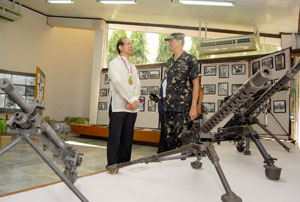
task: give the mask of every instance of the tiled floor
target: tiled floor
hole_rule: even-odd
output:
[[[21,141],[11,149],[5,153],[0,158],[0,195],[3,194],[20,190],[53,182],[60,180],[58,177],[38,155],[25,141]],[[70,144],[80,152],[84,153],[82,165],[77,168],[78,174],[79,176],[103,170],[105,169],[106,162],[106,141],[101,140],[94,138],[88,138],[85,136],[82,137],[78,135],[69,135],[66,141],[69,141],[86,144],[82,146]],[[157,151],[156,147],[137,145],[133,145],[132,155],[132,159],[140,158],[141,157],[151,155]],[[2,137],[2,141],[0,146],[0,150],[12,140],[7,137]],[[52,153],[48,151],[46,153],[52,160]],[[41,143],[37,142],[41,149],[42,148]],[[64,168],[60,167],[62,171]]]

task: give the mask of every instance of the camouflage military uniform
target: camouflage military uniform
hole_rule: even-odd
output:
[[[174,55],[168,60],[167,65],[167,79],[166,96],[164,105],[166,126],[167,134],[168,150],[170,150],[181,146],[182,142],[181,142],[183,127],[188,123],[189,111],[191,106],[192,100],[192,91],[193,87],[192,82],[195,79],[200,76],[200,69],[198,65],[197,59],[192,55],[184,51],[182,55],[174,62]]]

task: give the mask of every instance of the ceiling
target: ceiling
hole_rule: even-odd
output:
[[[101,18],[107,21],[115,21],[154,24],[159,24],[177,26],[187,26],[198,27],[200,17],[203,26],[208,22],[208,28],[212,28],[243,31],[253,31],[254,24],[256,24],[260,32],[274,34],[278,34],[281,32],[298,32],[298,24],[300,0],[235,0],[236,7],[224,7],[202,6],[182,5],[176,1],[171,3],[171,0],[136,0],[136,5],[106,5],[96,2],[96,0],[74,0],[74,4],[52,4],[46,3],[46,0],[21,0],[21,3],[25,6],[40,12],[46,15],[57,16],[65,16],[87,18]],[[9,0],[0,0],[1,3],[5,2],[9,2]],[[20,0],[16,0],[18,3]]]

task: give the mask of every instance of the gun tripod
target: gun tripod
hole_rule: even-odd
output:
[[[195,169],[199,169],[202,167],[202,163],[200,162],[202,158],[207,156],[214,166],[222,183],[226,193],[221,196],[221,200],[224,202],[242,202],[242,199],[233,192],[230,187],[219,163],[220,160],[215,150],[213,145],[210,143],[202,143],[200,144],[196,143],[192,143],[187,145],[182,146],[179,148],[161,153],[131,161],[123,163],[107,166],[108,171],[113,174],[117,174],[120,168],[140,163],[145,163],[147,164],[151,162],[158,162],[177,159],[185,160],[187,158],[194,157],[198,158],[190,164]],[[177,156],[170,156],[179,153],[181,154]]]
[[[36,144],[32,139],[33,136],[39,138],[37,139],[41,139],[41,135],[37,135],[41,132],[40,131],[36,129],[26,129],[28,130],[23,130],[19,132],[15,131],[12,132],[17,134],[20,135],[9,144],[1,150],[0,151],[0,157],[6,152],[10,149],[12,148],[19,142],[23,139],[33,148],[36,152],[45,162],[55,173],[71,190],[82,202],[88,202],[88,201],[82,193],[73,185],[71,181],[75,180],[74,178],[68,179],[68,177],[70,178],[74,170],[65,168],[64,175],[59,169],[47,156]],[[69,159],[72,161],[76,161],[78,157],[78,153],[74,154],[73,159]],[[11,133],[9,130],[7,132]],[[36,135],[31,135],[33,134],[38,134]],[[44,136],[43,138],[46,140]],[[68,157],[71,158],[73,157]]]
[[[259,136],[255,130],[249,125],[241,125],[243,126],[239,126],[224,128],[219,128],[217,133],[215,137],[218,137],[214,140],[218,142],[223,141],[228,141],[232,140],[234,141],[238,141],[238,143],[236,147],[239,152],[244,152],[245,155],[250,155],[251,153],[249,149],[250,145],[250,139],[254,142],[258,149],[264,159],[264,163],[267,165],[264,165],[265,169],[265,173],[268,178],[272,180],[280,180],[281,168],[279,168],[274,165],[274,161],[278,159],[276,159],[271,157],[267,152],[260,140]],[[244,145],[246,141],[246,146],[244,146]]]

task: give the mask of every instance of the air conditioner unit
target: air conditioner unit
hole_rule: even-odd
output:
[[[215,39],[211,40],[202,40],[199,45],[198,48],[203,54],[219,54],[223,53],[236,52],[253,51],[257,50],[259,46],[259,34],[255,34],[257,35],[251,35],[232,37]]]
[[[22,14],[17,11],[14,10],[10,8],[3,6],[5,5],[0,4],[0,17],[10,21],[14,21],[20,19],[22,16]]]

